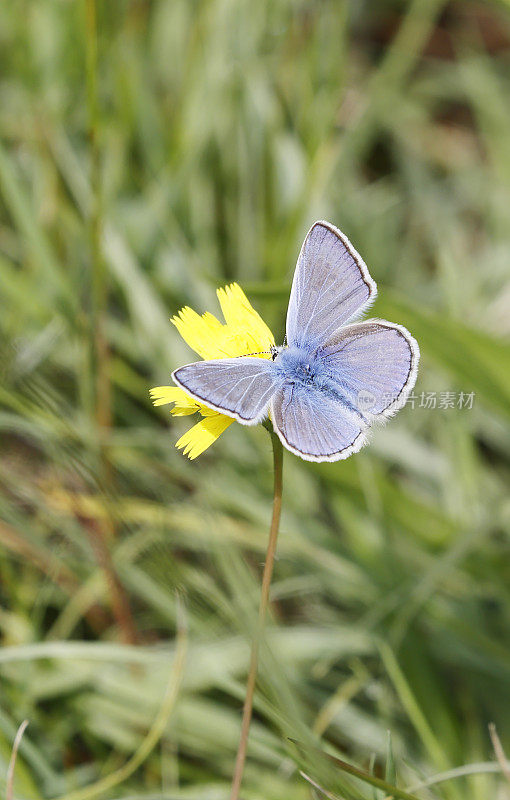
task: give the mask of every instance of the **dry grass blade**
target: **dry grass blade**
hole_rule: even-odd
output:
[[[461,778],[479,775],[499,774],[501,770],[501,766],[497,763],[491,762],[481,762],[461,766],[432,776],[411,786],[407,787],[409,791],[413,792],[432,787],[445,782]],[[507,762],[509,768],[510,762]]]
[[[345,800],[338,795],[334,795],[330,792],[324,788],[303,771],[300,771],[300,775],[312,786],[316,789],[329,800]]]
[[[510,763],[507,759],[500,739],[496,727],[494,723],[489,723],[489,732],[497,760],[502,772],[509,783],[510,783]]]
[[[14,774],[18,750],[24,733],[28,725],[28,720],[24,720],[18,728],[14,741],[10,760],[7,773],[6,786],[6,800],[13,800],[14,778]]]

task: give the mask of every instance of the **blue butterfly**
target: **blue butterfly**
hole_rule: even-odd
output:
[[[275,431],[286,448],[303,459],[319,462],[344,459],[365,445],[367,431],[371,425],[392,415],[403,406],[415,383],[419,358],[419,345],[404,327],[381,320],[356,321],[376,298],[377,289],[365,263],[344,234],[329,223],[321,221],[314,224],[306,236],[298,260],[292,286],[286,324],[286,344],[272,351],[272,360],[246,356],[194,363],[179,368],[172,373],[174,382],[203,404],[248,425],[259,423],[270,413]]]

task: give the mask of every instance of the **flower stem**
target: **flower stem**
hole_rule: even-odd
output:
[[[282,499],[283,471],[283,450],[281,442],[275,432],[268,426],[271,437],[273,450],[274,478],[273,509],[266,558],[263,572],[261,594],[257,626],[253,639],[240,736],[230,796],[230,800],[239,800],[239,796],[245,764],[249,731],[252,715],[254,694],[257,676],[259,651],[269,599],[270,587],[273,570],[279,527]]]

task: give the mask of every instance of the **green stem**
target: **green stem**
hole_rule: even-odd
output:
[[[100,449],[111,423],[109,360],[108,345],[105,330],[105,323],[108,294],[108,285],[106,265],[101,250],[102,220],[102,200],[99,131],[98,73],[98,28],[96,0],[85,0],[86,20],[86,66],[88,121],[88,134],[90,150],[90,168],[91,202],[89,217],[89,231],[91,262],[91,359],[93,370],[93,391],[96,420],[100,435]]]
[[[231,789],[230,800],[239,800],[239,796],[245,765],[249,731],[252,715],[254,694],[257,676],[259,652],[269,600],[270,588],[276,549],[281,511],[283,478],[283,448],[278,436],[267,426],[271,436],[273,451],[274,478],[273,507],[269,538],[263,574],[258,620],[252,646],[240,736]]]
[[[88,131],[90,154],[91,205],[89,212],[89,233],[91,264],[90,366],[91,372],[91,391],[97,437],[98,475],[106,495],[110,496],[113,489],[113,471],[108,452],[108,446],[111,424],[111,394],[109,349],[105,330],[108,293],[108,282],[106,265],[101,248],[102,224],[102,199],[99,130],[98,73],[98,25],[96,0],[85,0],[86,79],[87,85]],[[111,598],[112,611],[126,644],[134,644],[137,640],[137,634],[127,594],[115,570],[110,549],[116,533],[115,521],[107,503],[105,520],[101,523],[90,522],[87,527],[98,560],[106,576]]]

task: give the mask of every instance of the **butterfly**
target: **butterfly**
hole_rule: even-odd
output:
[[[357,321],[377,297],[377,288],[364,262],[345,235],[329,222],[319,221],[310,228],[300,252],[292,284],[287,316],[285,344],[272,350],[271,359],[248,356],[198,362],[180,367],[171,374],[174,382],[201,403],[246,425],[258,424],[269,414],[275,431],[288,450],[306,460],[319,462],[345,459],[366,444],[369,427],[391,416],[403,406],[416,381],[419,353],[418,343],[403,326],[378,319]]]

